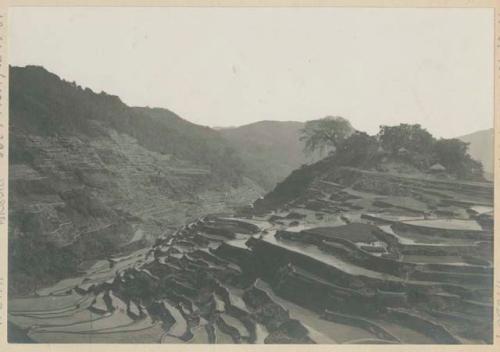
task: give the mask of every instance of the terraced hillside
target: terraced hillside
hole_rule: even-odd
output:
[[[186,221],[211,211],[224,211],[238,205],[251,203],[261,193],[261,188],[242,174],[242,161],[217,131],[190,123],[166,109],[132,108],[122,103],[118,97],[102,93],[98,94],[66,81],[40,67],[12,67],[10,72],[9,217],[9,246],[10,294],[26,294],[41,284],[76,274],[82,261],[103,258],[113,253],[144,247],[162,233],[171,233]]]
[[[290,199],[278,198],[275,192],[239,214],[232,216],[217,214],[202,217],[181,227],[172,235],[159,238],[153,246],[128,255],[99,261],[81,270],[81,275],[38,290],[35,295],[11,300],[9,304],[9,321],[14,328],[10,339],[20,336],[40,342],[205,343],[254,343],[479,344],[492,342],[492,224],[492,183],[465,182],[339,167],[330,172],[317,174]]]

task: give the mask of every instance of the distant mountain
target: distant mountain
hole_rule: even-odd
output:
[[[494,128],[478,131],[458,138],[465,142],[470,143],[469,148],[469,152],[472,157],[477,160],[481,161],[483,165],[485,173],[492,174],[494,169]]]
[[[230,142],[231,146],[238,151],[244,160],[246,173],[249,177],[253,179],[266,189],[270,190],[279,182],[289,175],[291,171],[297,168],[303,164],[318,160],[317,156],[307,157],[303,151],[304,144],[299,140],[300,132],[305,123],[293,121],[261,121],[255,123],[233,128],[220,128],[219,130],[225,139]]]
[[[159,235],[184,223],[188,219],[210,212],[224,211],[234,205],[248,204],[261,194],[262,189],[244,175],[245,165],[238,152],[218,131],[190,123],[167,109],[133,108],[125,105],[118,97],[93,91],[63,80],[40,66],[12,67],[10,71],[9,218],[9,269],[13,278],[10,282],[17,286],[10,292],[24,292],[40,282],[54,280],[76,272],[83,260],[102,257],[150,242]]]

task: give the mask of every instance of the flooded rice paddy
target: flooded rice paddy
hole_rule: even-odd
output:
[[[328,182],[321,196],[325,208],[307,208],[309,203],[291,204],[263,215],[207,216],[196,220],[150,247],[111,258],[81,264],[82,274],[36,290],[30,297],[9,297],[8,319],[32,341],[46,343],[162,343],[166,344],[303,343],[335,344],[380,343],[428,344],[433,343],[490,343],[492,336],[491,240],[493,235],[483,221],[493,208],[484,202],[462,202],[463,211],[456,212],[456,203],[447,213],[458,213],[457,217],[443,217],[431,210],[425,201],[410,201],[404,197],[390,198],[346,188],[341,194],[336,183],[328,195]],[[426,210],[428,214],[416,214],[404,209],[411,206]],[[335,196],[346,194],[357,199],[346,201]],[[386,206],[376,210],[381,201],[394,203]],[[348,234],[361,229],[367,233]],[[311,193],[312,198],[319,196],[316,191]]]

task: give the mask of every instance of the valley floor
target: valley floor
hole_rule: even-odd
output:
[[[12,298],[9,302],[10,342],[22,342],[27,339],[42,343],[223,343],[416,344],[475,344],[492,343],[493,227],[492,184],[447,182],[377,173],[367,177],[386,179],[408,192],[383,195],[364,184],[354,187],[336,179],[317,179],[302,196],[275,209],[261,209],[231,216],[216,214],[204,216],[180,228],[171,236],[159,238],[154,246],[136,251],[128,255],[89,263],[81,276],[64,280],[39,290],[33,296]]]

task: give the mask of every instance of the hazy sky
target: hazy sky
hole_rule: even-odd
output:
[[[66,79],[92,89],[118,95],[128,105],[164,107],[195,123],[212,126],[240,125],[262,120],[309,120],[331,115],[340,115],[350,120],[354,127],[372,133],[377,133],[379,124],[420,123],[437,136],[452,137],[491,127],[493,122],[493,11],[488,9],[401,9],[303,8],[10,8],[10,58],[13,65],[39,64]]]

